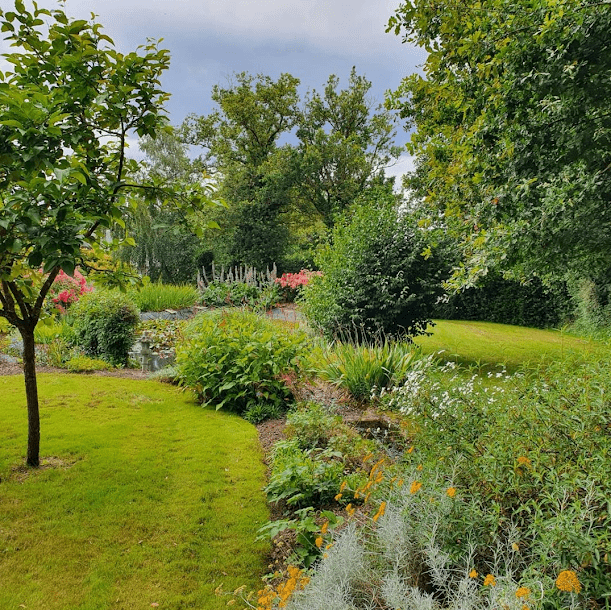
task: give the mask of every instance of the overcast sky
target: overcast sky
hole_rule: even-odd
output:
[[[314,89],[321,90],[330,73],[340,77],[340,87],[345,86],[352,66],[372,82],[371,96],[378,102],[383,102],[385,90],[396,88],[403,77],[417,70],[425,59],[424,51],[401,43],[400,37],[385,33],[385,25],[401,0],[226,0],[71,0],[67,0],[65,10],[69,16],[88,18],[92,11],[120,51],[130,52],[149,38],[164,39],[162,45],[171,51],[171,66],[163,80],[163,85],[172,95],[167,107],[172,124],[180,124],[189,113],[208,114],[214,107],[210,97],[213,84],[225,84],[235,72],[262,73],[275,78],[285,71],[300,79],[303,92]],[[389,173],[400,174],[409,167],[409,159],[405,156]],[[40,7],[57,8],[60,4],[55,0],[39,0]],[[398,144],[406,142],[407,134],[400,128],[398,135]],[[3,9],[8,10],[13,6],[12,0],[0,0]],[[8,51],[8,44],[2,40],[0,51]]]

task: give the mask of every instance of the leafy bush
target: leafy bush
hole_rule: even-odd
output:
[[[156,353],[174,353],[175,347],[177,343],[183,336],[186,321],[182,320],[175,320],[156,319],[141,321],[137,327],[137,331],[142,337],[148,341],[152,351]]]
[[[168,309],[181,309],[191,307],[195,305],[199,302],[200,298],[198,291],[194,286],[186,285],[175,285],[165,284],[158,282],[153,283],[147,281],[138,289],[131,289],[128,294],[141,311],[162,311]]]
[[[538,278],[534,278],[526,284],[503,278],[498,274],[486,277],[482,286],[472,287],[458,293],[448,295],[445,301],[435,305],[434,317],[440,319],[473,320],[540,328],[557,327],[566,321],[571,313],[571,305],[569,296],[564,284],[546,288]]]
[[[65,366],[70,372],[78,373],[79,372],[86,372],[105,371],[112,370],[112,365],[105,361],[100,359],[88,357],[89,356],[78,355],[80,356],[75,356],[66,361]]]
[[[76,340],[88,355],[101,357],[114,365],[123,365],[127,364],[129,350],[133,346],[136,325],[139,321],[139,313],[136,306],[127,295],[116,290],[98,290],[93,294],[85,294],[73,309]]]
[[[181,384],[195,391],[199,400],[206,404],[214,405],[217,410],[223,408],[242,414],[260,403],[284,408],[292,401],[292,393],[281,377],[298,368],[300,358],[304,356],[307,340],[305,334],[297,331],[291,332],[256,314],[240,310],[207,313],[196,318],[185,334],[187,340],[178,344],[176,361]]]
[[[308,284],[311,278],[316,275],[319,276],[323,274],[318,271],[311,271],[306,269],[302,269],[297,273],[292,273],[286,272],[281,277],[276,279],[276,283],[282,288],[282,297],[285,302],[293,302],[301,293],[302,287]]]
[[[429,322],[437,296],[442,293],[441,282],[446,276],[446,265],[437,260],[435,256],[422,256],[426,246],[426,235],[416,226],[411,218],[398,212],[392,195],[380,195],[380,199],[361,203],[353,208],[333,229],[332,244],[320,250],[315,261],[324,275],[314,278],[305,288],[303,310],[309,322],[331,338],[356,331],[362,336],[374,338],[382,333],[388,336],[415,336],[424,333]]]
[[[502,372],[489,374],[490,380],[453,371],[449,364],[441,372],[431,364],[410,372],[404,384],[382,396],[383,403],[404,415],[413,435],[415,448],[408,458],[433,470],[454,462],[453,484],[472,506],[480,507],[477,517],[461,516],[453,523],[453,533],[442,550],[453,557],[474,555],[480,572],[498,561],[492,540],[513,540],[519,552],[512,555],[516,577],[530,582],[539,581],[543,592],[542,608],[564,608],[556,581],[560,572],[572,570],[581,584],[580,605],[591,607],[604,606],[606,597],[611,588],[611,544],[608,502],[611,492],[608,474],[611,469],[611,448],[609,434],[611,380],[607,363],[580,364],[563,361],[541,372],[540,381],[524,375],[508,376]]]
[[[35,342],[38,344],[49,344],[57,339],[61,339],[68,345],[73,344],[76,339],[76,333],[74,327],[63,317],[58,319],[48,318],[42,320],[36,327],[34,332]]]
[[[383,388],[392,386],[401,382],[418,357],[418,350],[409,344],[388,340],[384,340],[380,342],[365,342],[360,344],[353,342],[335,342],[331,349],[322,353],[317,353],[312,359],[312,369],[322,378],[340,387],[345,388],[356,400],[368,400],[374,388]]]

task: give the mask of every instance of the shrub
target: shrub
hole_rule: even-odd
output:
[[[93,287],[87,284],[87,280],[78,269],[75,269],[73,277],[69,276],[61,269],[55,279],[48,294],[48,299],[53,302],[60,313],[65,313],[68,308],[79,300],[81,296],[89,292],[93,291]]]
[[[276,283],[282,288],[282,295],[285,302],[293,302],[301,293],[302,287],[307,285],[312,277],[322,275],[322,273],[318,271],[311,271],[303,268],[299,273],[284,273],[281,277],[276,279]]]
[[[429,322],[437,296],[442,293],[441,282],[446,276],[445,266],[433,256],[422,256],[426,246],[425,235],[414,223],[408,215],[401,215],[397,209],[392,195],[381,195],[379,200],[366,201],[354,207],[335,227],[332,234],[332,244],[319,251],[316,261],[323,275],[315,278],[304,288],[303,310],[309,322],[332,338],[356,330],[360,336],[375,337],[380,335],[412,337],[424,333]]]
[[[133,344],[136,326],[139,321],[139,313],[136,306],[127,295],[116,290],[97,290],[95,294],[84,295],[74,309],[76,340],[88,355],[101,357],[114,365],[126,365],[128,360],[128,353]]]
[[[66,361],[65,365],[68,371],[76,373],[81,372],[109,371],[113,368],[111,364],[103,360],[80,355],[79,356],[75,356]]]
[[[242,414],[259,404],[268,404],[285,409],[292,400],[292,393],[281,376],[298,369],[299,360],[304,354],[307,342],[305,334],[297,331],[291,332],[256,314],[240,310],[211,312],[195,319],[185,334],[188,338],[177,346],[176,360],[181,384],[193,390],[201,402]]]
[[[279,287],[272,283],[265,285],[259,285],[238,281],[233,282],[221,281],[213,281],[203,290],[201,299],[204,305],[211,307],[239,307],[243,306],[251,308],[257,311],[266,311],[272,308],[280,299],[280,292]]]

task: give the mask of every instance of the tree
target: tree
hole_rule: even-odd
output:
[[[300,195],[319,213],[327,226],[332,228],[336,216],[352,203],[365,189],[385,183],[384,169],[400,156],[401,148],[394,145],[395,131],[391,114],[380,107],[374,110],[373,104],[366,98],[372,84],[364,77],[358,76],[354,67],[350,75],[348,88],[338,91],[339,80],[337,76],[330,75],[322,95],[315,91],[307,98],[296,134],[300,141],[296,159],[298,166],[295,171],[299,178]]]
[[[441,212],[448,229],[460,240],[464,264],[456,277],[458,285],[470,285],[490,268],[525,276],[536,274],[546,278],[563,277],[569,272],[598,274],[611,268],[611,100],[607,93],[611,79],[611,4],[578,0],[492,1],[484,3],[467,0],[405,1],[390,20],[389,29],[429,51],[423,75],[409,75],[388,101],[415,129],[409,148],[416,160],[416,171],[407,181],[433,227],[439,225]]]
[[[19,330],[24,344],[23,362],[28,414],[27,465],[39,466],[40,428],[34,345],[34,330],[40,318],[46,296],[60,269],[71,275],[82,257],[82,249],[96,247],[106,229],[121,223],[126,205],[125,193],[140,186],[129,181],[138,164],[126,157],[126,142],[129,133],[153,136],[166,122],[162,106],[168,95],[160,88],[159,77],[169,64],[169,53],[150,42],[138,52],[123,54],[114,49],[112,40],[102,33],[100,24],[69,18],[61,10],[27,9],[21,0],[15,0],[15,11],[0,11],[1,30],[18,50],[4,56],[13,69],[0,77],[0,314]]]
[[[279,213],[285,205],[293,178],[284,170],[286,149],[278,146],[278,140],[296,125],[298,118],[298,92],[299,80],[288,74],[282,74],[276,81],[265,75],[254,76],[244,73],[235,75],[235,82],[226,88],[215,86],[211,97],[220,108],[209,116],[190,116],[182,127],[189,143],[202,146],[206,149],[205,162],[222,185],[220,191],[231,207],[229,217],[232,233],[228,239],[225,235],[225,263],[246,263],[260,268],[282,256],[287,240],[286,231],[279,219]]]
[[[202,240],[205,229],[212,227],[209,211],[187,209],[180,205],[169,205],[161,199],[146,198],[135,192],[133,204],[126,219],[126,230],[135,240],[137,245],[121,248],[120,257],[136,266],[139,272],[149,276],[153,281],[160,280],[169,283],[193,282],[207,257]],[[140,139],[139,146],[146,156],[141,165],[141,179],[163,183],[170,182],[183,190],[192,189],[194,185],[213,190],[213,186],[201,162],[189,158],[187,146],[179,138],[175,130],[168,128],[153,137],[147,136]]]

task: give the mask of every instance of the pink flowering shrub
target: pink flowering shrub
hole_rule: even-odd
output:
[[[87,284],[87,280],[77,268],[73,277],[67,275],[64,271],[60,271],[55,280],[49,294],[51,300],[62,314],[66,313],[67,309],[71,304],[76,303],[83,294],[93,291],[93,287]]]
[[[321,276],[322,272],[303,269],[298,273],[284,273],[281,277],[276,279],[276,283],[280,285],[283,290],[284,299],[288,302],[293,302],[300,291],[301,287],[307,285],[313,276]]]

